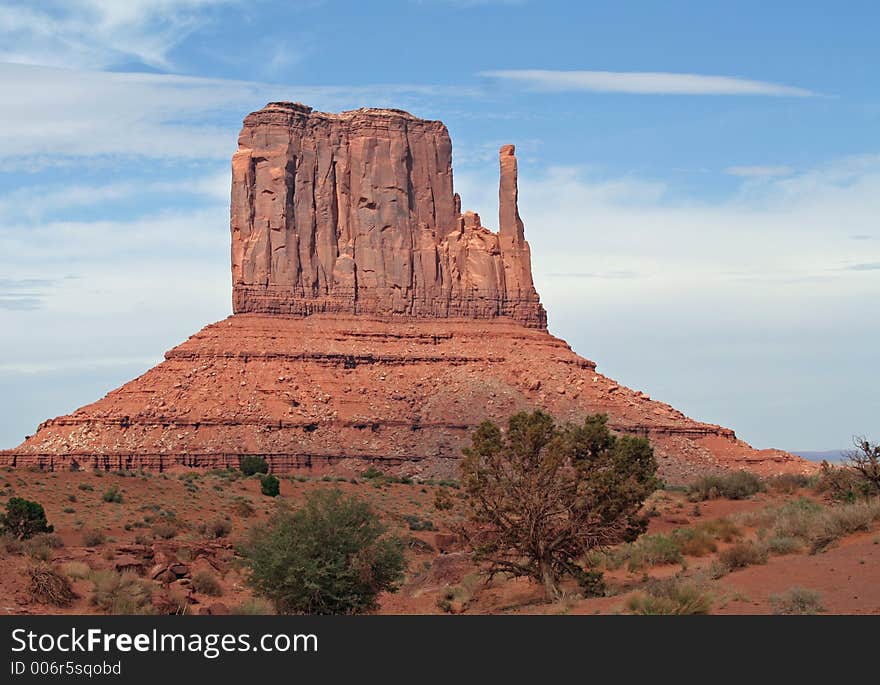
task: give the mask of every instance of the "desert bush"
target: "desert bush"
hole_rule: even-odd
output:
[[[206,532],[211,538],[220,538],[228,536],[232,529],[232,525],[230,521],[226,519],[217,519],[207,525]]]
[[[269,526],[253,528],[242,551],[251,572],[248,582],[261,595],[269,599],[280,614],[356,614],[375,610],[379,592],[396,590],[405,570],[402,540],[387,534],[387,528],[368,504],[356,497],[345,497],[340,490],[323,489],[307,494],[304,506],[294,512],[281,511]]]
[[[213,574],[206,570],[202,570],[195,573],[192,577],[192,585],[195,590],[200,593],[215,597],[223,595],[222,587],[219,582]]]
[[[87,547],[96,547],[102,545],[106,542],[106,535],[102,530],[96,529],[90,529],[83,532],[82,537],[83,545]]]
[[[28,569],[28,594],[34,601],[57,607],[68,607],[77,596],[74,592],[67,577],[63,575],[48,565],[39,565]]]
[[[102,500],[107,503],[123,503],[123,495],[120,489],[115,484],[106,490],[105,490],[102,496]]]
[[[257,474],[266,474],[269,470],[268,462],[264,458],[254,455],[249,456],[244,456],[240,459],[239,466],[242,473],[246,476],[251,476]]]
[[[94,487],[90,484],[86,483],[82,483],[78,485],[78,489],[82,491],[93,491]]]
[[[3,532],[20,540],[27,539],[41,533],[50,533],[54,530],[53,526],[49,526],[43,506],[39,503],[18,497],[13,497],[6,503],[6,513],[0,516],[0,528]]]
[[[139,578],[132,572],[119,573],[115,571],[94,571],[90,577],[93,587],[90,603],[106,613],[113,615],[137,615],[154,613],[151,603],[152,589],[152,584]]]
[[[718,556],[719,561],[731,570],[745,568],[751,565],[757,565],[766,563],[768,555],[767,548],[760,544],[753,542],[741,542],[721,551]]]
[[[686,528],[673,531],[672,536],[673,540],[682,554],[689,556],[702,557],[717,550],[717,546],[714,538],[709,532],[702,528]]]
[[[808,487],[813,484],[813,479],[809,476],[802,474],[782,474],[765,479],[765,483],[770,489],[783,494],[792,494],[800,489]]]
[[[380,470],[370,465],[365,471],[361,472],[361,477],[367,480],[371,480],[375,479],[384,478],[385,474]]]
[[[684,615],[707,614],[711,611],[712,603],[711,595],[695,583],[677,578],[671,578],[660,580],[653,579],[644,586],[644,591],[631,597],[626,605],[633,614],[644,615]]]
[[[712,499],[722,498],[738,500],[747,498],[763,490],[763,484],[758,476],[746,471],[739,471],[725,474],[705,476],[699,479],[689,487],[688,498],[692,501],[702,501]]]
[[[181,525],[176,518],[164,516],[154,521],[151,530],[154,536],[163,539],[170,539],[176,537],[180,531]]]
[[[266,496],[275,497],[279,495],[280,491],[280,482],[277,477],[270,475],[264,475],[261,479],[261,493]]]
[[[839,538],[855,532],[868,530],[874,522],[880,520],[880,499],[875,498],[827,507],[805,498],[777,507],[770,507],[744,515],[740,519],[747,525],[752,525],[768,531],[770,538],[789,538],[802,541],[803,545],[808,545],[812,553],[823,550]]]
[[[21,554],[25,551],[24,542],[18,538],[8,533],[3,533],[0,537],[0,549],[2,549],[4,553],[8,555]]]
[[[639,570],[648,567],[679,563],[683,561],[681,549],[675,540],[670,536],[661,534],[643,536],[627,547],[626,555],[627,568],[631,571]]]
[[[578,562],[595,547],[634,540],[647,528],[647,520],[640,512],[647,497],[659,486],[656,461],[649,440],[610,432],[605,415],[588,416],[582,424],[557,425],[552,417],[541,411],[515,413],[509,420],[506,433],[490,421],[483,422],[476,430],[461,462],[462,484],[469,506],[469,519],[461,534],[474,546],[476,559],[487,564],[486,571],[490,576],[500,573],[529,578],[543,585],[547,599],[558,599],[561,579],[584,572]]]
[[[804,548],[804,542],[798,538],[794,537],[778,536],[774,536],[767,541],[767,546],[769,551],[774,554],[782,555],[795,553]]]
[[[781,595],[772,595],[771,604],[774,614],[781,615],[811,615],[824,611],[819,593],[815,591],[794,586]]]
[[[742,532],[737,525],[727,518],[721,518],[702,521],[694,527],[699,530],[704,531],[715,539],[727,543],[733,542],[742,536]]]

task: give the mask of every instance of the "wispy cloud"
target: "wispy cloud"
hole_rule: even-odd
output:
[[[729,166],[724,171],[725,173],[733,176],[749,178],[764,178],[786,176],[792,174],[794,170],[788,166]]]
[[[17,164],[31,169],[64,162],[70,157],[119,155],[180,159],[227,159],[234,148],[242,113],[258,109],[270,101],[298,99],[316,107],[333,111],[368,106],[400,106],[414,111],[427,110],[426,103],[440,97],[457,100],[475,97],[473,89],[413,84],[380,84],[361,86],[301,86],[159,74],[80,71],[14,64],[0,64],[0,87],[5,101],[0,109],[0,128],[5,134],[0,161],[7,170]]]
[[[482,71],[479,75],[520,85],[533,90],[560,92],[570,92],[574,91],[616,93],[672,95],[721,95],[799,97],[812,97],[818,95],[808,89],[755,80],[724,76],[705,75],[686,73],[602,71],[577,71],[524,69],[520,70],[496,70]]]
[[[880,271],[880,262],[872,262],[870,263],[862,263],[850,265],[843,268],[850,271]]]
[[[0,61],[55,66],[89,68],[107,68],[133,61],[157,69],[172,69],[168,53],[187,36],[207,21],[207,13],[215,6],[234,3],[241,0],[50,0],[38,7],[30,0],[8,0],[0,14],[0,35],[3,47],[0,51]]]

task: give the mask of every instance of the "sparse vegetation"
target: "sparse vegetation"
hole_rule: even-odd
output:
[[[374,611],[379,592],[396,590],[405,569],[403,544],[398,538],[387,535],[387,529],[370,506],[356,497],[346,497],[338,489],[310,492],[303,507],[294,512],[282,511],[269,526],[253,528],[243,551],[251,571],[249,582],[256,592],[270,600],[279,614],[355,614]]]
[[[13,497],[6,503],[6,513],[0,516],[0,529],[6,534],[21,540],[27,539],[41,533],[50,533],[55,529],[49,524],[42,504],[19,497]]]
[[[151,604],[152,588],[150,583],[139,578],[133,573],[127,572],[123,573],[108,570],[93,572],[90,577],[94,587],[89,602],[102,611],[112,615],[127,615],[150,614],[155,613]]]
[[[213,574],[206,570],[202,570],[195,573],[192,577],[192,585],[196,592],[215,597],[223,595],[222,587],[219,582]]]
[[[763,490],[763,484],[758,476],[746,471],[739,471],[726,474],[705,476],[699,479],[690,486],[688,492],[688,498],[692,501],[703,501],[713,499],[723,498],[736,500],[745,499]]]
[[[232,529],[232,523],[227,519],[217,519],[206,526],[206,531],[207,535],[213,538],[222,538],[228,536]]]
[[[767,562],[768,556],[768,551],[766,546],[755,542],[741,542],[735,544],[728,548],[721,551],[718,556],[718,561],[730,570],[742,569],[752,565],[763,564]]]
[[[106,535],[102,530],[96,529],[90,529],[83,532],[82,539],[83,545],[87,547],[96,547],[102,545],[106,542]]]
[[[815,591],[795,586],[791,588],[786,592],[780,595],[773,595],[771,598],[771,604],[773,608],[773,613],[779,615],[811,615],[824,611],[819,593]]]
[[[103,492],[102,500],[107,503],[122,503],[124,498],[122,493],[118,486],[113,485]]]
[[[645,615],[681,615],[708,614],[712,607],[712,600],[711,595],[694,582],[675,577],[667,579],[659,580],[653,579],[646,584],[643,591],[630,598],[627,604],[628,609],[634,614]]]
[[[589,416],[581,425],[557,426],[550,415],[538,411],[512,415],[505,434],[492,422],[484,422],[475,432],[461,465],[463,487],[469,498],[471,527],[462,532],[473,544],[476,559],[487,562],[490,576],[500,573],[529,577],[543,585],[548,600],[560,597],[559,582],[565,576],[580,577],[585,571],[578,562],[591,549],[636,538],[647,527],[647,520],[638,513],[644,501],[659,485],[653,451],[647,439],[611,434],[604,415]]]

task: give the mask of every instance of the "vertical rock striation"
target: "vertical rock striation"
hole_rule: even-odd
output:
[[[501,229],[497,235],[481,225],[478,214],[460,211],[460,201],[453,189],[450,137],[442,122],[422,120],[400,110],[364,109],[338,114],[323,113],[295,103],[273,103],[246,117],[234,158],[231,219],[232,239],[233,308],[235,313],[274,313],[304,315],[325,312],[390,315],[418,318],[485,318],[508,317],[530,327],[546,328],[546,315],[532,282],[529,250],[516,205],[516,162],[512,145],[501,148]]]

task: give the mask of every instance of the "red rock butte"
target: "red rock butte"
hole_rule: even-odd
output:
[[[613,429],[650,437],[665,478],[681,481],[702,473],[743,468],[764,474],[810,471],[811,464],[780,450],[756,450],[735,437],[733,430],[692,420],[668,405],[612,381],[547,331],[545,311],[533,284],[529,248],[517,207],[517,162],[512,144],[501,147],[498,233],[482,226],[479,215],[463,211],[453,185],[451,140],[444,124],[392,109],[363,109],[335,114],[317,112],[301,104],[278,101],[246,117],[234,158],[231,205],[233,316],[204,328],[165,355],[165,361],[94,403],[44,423],[17,448],[0,452],[0,464],[46,468],[156,469],[236,466],[242,454],[262,454],[276,473],[300,469],[352,471],[372,465],[410,475],[450,476],[473,428],[487,418],[503,424],[511,413],[541,407],[561,420],[576,421],[593,412],[607,412]]]

